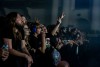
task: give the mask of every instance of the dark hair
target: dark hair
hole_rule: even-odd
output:
[[[32,34],[36,32],[36,29],[41,27],[41,25],[42,24],[38,23],[35,22],[31,24],[31,29],[30,27],[31,31]]]
[[[7,21],[10,22],[15,22],[17,15],[18,14],[20,14],[16,12],[12,12],[10,13],[6,16]]]
[[[71,31],[72,33],[78,30],[76,29],[78,28],[75,28],[71,29]]]
[[[21,31],[19,31],[19,27],[21,26],[19,26],[15,23],[17,16],[19,13],[17,12],[13,12],[9,13],[6,17],[6,21],[9,27],[10,26],[11,26],[13,31],[14,37],[20,39],[21,41],[22,38]],[[16,28],[18,31],[19,32],[15,32]]]

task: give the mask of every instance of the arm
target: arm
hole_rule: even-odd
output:
[[[0,57],[2,60],[3,61],[7,60],[9,56],[9,51],[5,50],[1,48],[0,49]]]
[[[51,33],[53,35],[56,33],[61,23],[63,18],[64,18],[65,15],[62,13],[61,17],[58,18],[57,23],[56,25]]]
[[[8,49],[11,55],[12,54],[16,56],[25,57],[26,54],[20,52],[12,48],[12,39],[4,38],[4,42],[8,45]]]
[[[32,58],[26,54],[16,50],[12,48],[12,39],[4,38],[4,41],[8,46],[9,53],[16,56],[22,57],[28,60],[28,63],[33,63]]]
[[[47,35],[43,32],[41,33],[42,35],[42,42],[41,46],[42,44],[41,48],[39,48],[43,54],[44,53],[45,53],[46,46],[45,41],[46,43],[45,39],[45,35]]]
[[[21,46],[24,53],[26,54],[30,57],[28,63],[28,67],[32,66],[31,65],[32,62],[33,64],[33,60],[29,52],[26,47],[25,42],[26,44],[25,40],[21,40]]]
[[[25,42],[25,40],[22,40],[21,43],[23,52],[28,55],[30,56],[30,54],[26,47]]]

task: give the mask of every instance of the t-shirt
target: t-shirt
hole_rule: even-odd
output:
[[[16,50],[21,52],[22,51],[21,44],[21,40],[24,40],[24,34],[23,27],[21,26],[16,26],[16,27],[19,31],[21,35],[21,39],[16,37],[16,39],[13,32],[13,27],[10,25],[6,25],[3,31],[3,38],[13,39],[12,40],[12,48]],[[7,61],[7,62],[9,65],[7,66],[17,67],[19,64],[20,66],[24,64],[20,63],[22,61],[23,62],[22,58],[23,59],[24,58],[16,56],[11,54],[10,53]],[[15,34],[18,35],[18,33]],[[12,64],[13,64],[13,65],[12,66]]]
[[[29,37],[29,43],[32,49],[33,48],[37,51],[33,52],[35,51],[30,51],[30,53],[33,59],[34,59],[34,64],[35,62],[36,66],[37,67],[43,66],[44,62],[43,63],[44,59],[44,55],[39,49],[41,46],[41,35],[38,35],[38,37],[35,37],[32,33]]]
[[[29,36],[29,43],[31,47],[31,48],[38,49],[40,46],[41,48],[41,39],[39,35],[38,38],[36,37],[32,34]]]
[[[13,27],[9,25],[7,26],[6,27],[3,31],[3,38],[13,39],[12,40],[12,47],[17,50],[21,50],[21,40],[24,40],[24,34],[23,27],[21,26],[16,26],[16,27],[19,31],[21,34],[22,39],[16,38],[14,37],[13,28]],[[17,36],[17,33],[16,34]]]

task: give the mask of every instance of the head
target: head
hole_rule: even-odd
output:
[[[66,30],[67,32],[66,27],[61,27],[60,32],[64,34],[66,34]]]
[[[30,34],[30,30],[28,26],[29,25],[24,25],[23,29],[24,27],[24,30],[25,36],[29,36]]]
[[[77,33],[78,29],[77,28],[73,28],[72,30],[71,28],[71,34],[75,34],[74,35]]]
[[[33,23],[31,31],[34,35],[35,34],[39,35],[41,32],[41,24],[39,23]]]
[[[16,12],[12,12],[10,13],[5,17],[7,17],[7,21],[14,25],[16,24],[19,25],[24,25],[22,23],[22,19],[20,14]]]
[[[23,15],[21,15],[23,24],[26,24],[27,22],[27,20],[25,16]]]
[[[48,33],[47,29],[45,25],[41,24],[41,28],[42,32],[47,33]]]
[[[68,62],[64,61],[60,61],[57,66],[58,67],[70,67]]]

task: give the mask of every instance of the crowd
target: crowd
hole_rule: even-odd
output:
[[[83,43],[89,40],[86,40],[86,37],[83,32],[82,32],[78,29],[74,27],[60,27],[60,26],[65,15],[64,16],[63,12],[61,16],[57,18],[57,22],[54,22],[56,23],[51,25],[45,26],[44,24],[40,23],[40,22],[36,17],[35,21],[31,22],[27,20],[25,16],[20,14],[21,13],[13,12],[10,13],[3,17],[1,15],[0,20],[1,25],[0,28],[0,67],[9,67],[7,66],[14,67],[78,67],[80,66],[79,61],[79,47],[85,44]]]

